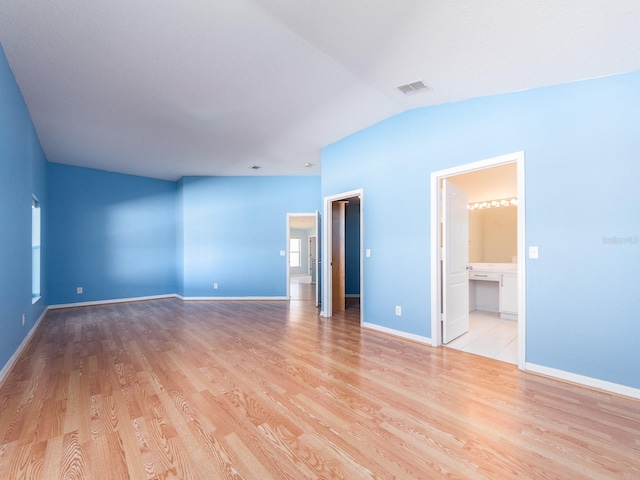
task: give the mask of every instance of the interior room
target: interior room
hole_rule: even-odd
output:
[[[53,2],[46,0],[0,0],[0,478],[164,479],[399,478],[640,478],[640,376],[637,371],[640,304],[635,278],[640,268],[638,126],[640,122],[640,1],[568,0],[561,2],[323,1]],[[445,203],[457,219],[441,227]]]

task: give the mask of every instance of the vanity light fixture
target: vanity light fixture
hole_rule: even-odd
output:
[[[474,210],[492,208],[508,206],[517,206],[518,202],[517,198],[511,198],[509,199],[500,199],[488,201],[479,202],[471,203],[467,206],[468,210]]]

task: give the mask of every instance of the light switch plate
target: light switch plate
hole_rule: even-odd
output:
[[[529,258],[532,259],[538,259],[539,257],[538,246],[530,246],[529,249]]]
[[[370,249],[366,249],[365,251],[365,255],[366,257],[370,257],[371,255],[371,251]]]

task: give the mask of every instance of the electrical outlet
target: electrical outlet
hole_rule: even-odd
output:
[[[24,327],[26,320],[26,314],[23,313],[22,316],[22,324]]]
[[[214,289],[218,289],[218,283],[214,283],[213,286]]]
[[[76,292],[77,290],[77,294],[83,294],[83,287],[77,287]]]
[[[401,306],[396,306],[395,309],[395,315],[397,316],[401,316],[402,312],[401,310]]]

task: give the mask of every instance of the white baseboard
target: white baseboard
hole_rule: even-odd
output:
[[[432,342],[431,338],[413,334],[385,327],[375,324],[364,322],[360,325],[364,328],[388,334],[401,338],[424,344],[432,346]]]
[[[598,379],[535,364],[529,363],[525,363],[525,370],[532,373],[536,373],[557,379],[596,389],[637,399],[640,399],[640,389],[635,388]]]
[[[80,302],[65,304],[50,305],[46,309],[57,309],[77,307],[86,306],[105,305],[107,304],[124,303],[140,301],[153,300],[169,298],[175,298],[180,296],[174,294],[167,294],[163,295],[160,295],[115,299],[95,301]]]
[[[185,297],[178,295],[176,296],[184,301],[250,301],[285,301],[289,298],[285,296],[255,296],[233,297]]]
[[[47,309],[57,309],[77,307],[102,305],[131,302],[162,299],[169,298],[177,298],[184,301],[234,301],[238,300],[257,301],[287,300],[287,296],[256,296],[234,297],[188,297],[177,294],[160,295],[139,297],[124,298],[96,301],[80,302],[65,304],[50,305]]]
[[[38,327],[42,321],[45,317],[48,310],[49,309],[45,309],[29,331],[17,349],[7,362],[0,372],[0,386],[1,386],[18,359],[24,350],[35,333]]]

